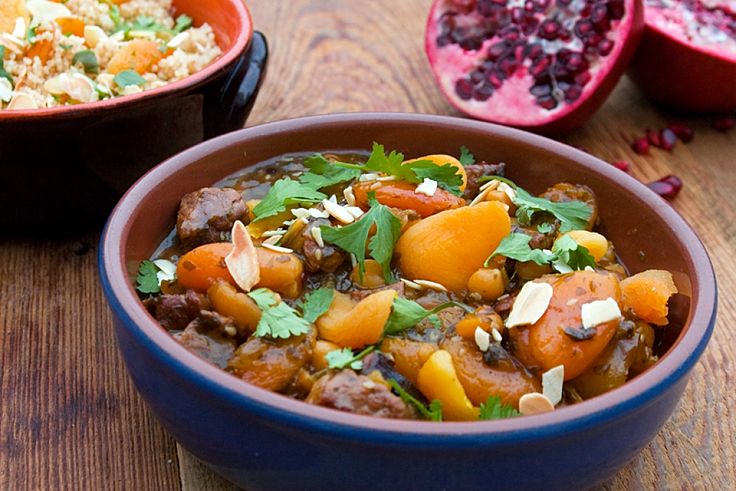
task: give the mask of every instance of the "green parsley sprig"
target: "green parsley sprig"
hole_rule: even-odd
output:
[[[277,338],[286,339],[292,336],[296,336],[307,334],[311,328],[311,324],[297,314],[297,312],[284,302],[278,300],[272,291],[264,288],[262,288],[249,292],[248,296],[254,300],[261,311],[262,311],[261,318],[256,328],[255,335],[259,337],[269,336],[273,338]]]
[[[347,367],[357,371],[363,369],[363,358],[375,350],[375,346],[369,346],[357,354],[354,355],[352,350],[348,348],[337,349],[327,353],[325,357],[328,363],[328,367],[332,369],[343,369]]]
[[[529,243],[532,237],[523,233],[513,233],[503,238],[497,248],[485,262],[486,267],[492,258],[499,255],[522,262],[532,261],[539,265],[553,265],[556,270],[563,273],[585,269],[585,267],[595,267],[595,260],[586,247],[582,246],[569,236],[563,236],[556,240],[551,251],[530,248]]]
[[[430,310],[426,309],[416,302],[402,297],[397,297],[394,301],[392,311],[384,328],[384,334],[397,334],[417,325],[426,318],[434,316],[441,311],[453,307],[460,307],[468,311],[473,311],[470,308],[457,302],[449,302],[443,303]]]
[[[14,82],[11,76],[4,67],[4,62],[5,46],[0,45],[0,78],[5,78],[11,83],[11,87],[14,87]]]
[[[80,63],[84,69],[85,73],[92,74],[99,74],[99,63],[96,55],[94,51],[90,50],[83,50],[78,52],[73,56],[72,63],[74,65]]]
[[[157,275],[158,269],[152,261],[148,260],[145,260],[140,263],[136,280],[136,289],[140,292],[146,294],[160,293],[160,287]]]
[[[313,187],[288,178],[283,178],[275,182],[263,200],[256,205],[253,210],[255,217],[254,222],[258,221],[285,211],[287,206],[295,204],[301,204],[306,203],[310,204],[317,203],[328,197],[326,195],[318,191]]]
[[[458,159],[463,166],[473,165],[475,162],[475,158],[474,156],[467,147],[463,145],[460,148],[460,155]]]
[[[366,244],[371,257],[381,265],[384,278],[388,284],[393,282],[393,275],[391,271],[391,262],[395,245],[399,238],[401,231],[401,223],[391,212],[389,208],[377,202],[375,198],[375,193],[369,193],[368,197],[370,208],[362,217],[352,224],[339,228],[323,225],[321,229],[323,241],[333,244],[354,255],[358,264],[361,279],[365,272]],[[369,234],[375,225],[375,233],[369,240]]]
[[[303,317],[308,322],[313,323],[322,315],[328,311],[334,296],[334,289],[324,287],[313,291],[306,296],[302,307]]]
[[[305,159],[304,164],[310,171],[305,173],[298,179],[302,184],[309,186],[317,190],[356,179],[360,176],[361,171],[356,169],[351,169],[338,166],[320,154],[315,154]]]
[[[439,422],[443,420],[442,407],[440,400],[434,400],[427,406],[403,389],[397,381],[393,379],[389,379],[387,382],[402,400],[402,401],[415,407],[422,417],[428,420]]]
[[[500,397],[491,395],[488,398],[485,403],[480,404],[479,420],[489,420],[502,419],[519,416],[521,414],[513,407],[508,405],[504,405],[501,401]]]

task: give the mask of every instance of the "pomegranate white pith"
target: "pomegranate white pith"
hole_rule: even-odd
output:
[[[477,118],[515,126],[549,131],[562,130],[576,126],[595,110],[614,86],[630,57],[643,27],[641,0],[462,0],[435,0],[430,12],[425,39],[427,53],[436,79],[450,102],[460,110]]]

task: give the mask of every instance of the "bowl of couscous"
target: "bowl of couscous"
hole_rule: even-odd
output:
[[[252,18],[241,0],[68,0],[64,3],[45,0],[3,0],[0,6],[0,207],[0,221],[7,229],[32,228],[79,229],[100,223],[120,195],[145,171],[167,157],[211,137],[242,127],[257,93],[265,68],[267,49],[264,36],[253,31]]]

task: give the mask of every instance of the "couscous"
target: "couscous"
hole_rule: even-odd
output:
[[[61,2],[42,0],[3,0],[0,6],[0,110],[32,109],[91,102],[153,89],[184,78],[205,68],[221,54],[210,26],[206,23],[194,28],[191,18],[184,14],[175,15],[171,0],[68,0]]]

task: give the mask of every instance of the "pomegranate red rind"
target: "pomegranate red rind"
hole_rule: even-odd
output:
[[[645,33],[631,65],[629,74],[649,99],[657,103],[682,110],[697,112],[723,112],[736,109],[736,15],[726,2],[708,1],[709,7],[705,7],[699,0],[647,0]]]
[[[601,105],[620,77],[631,58],[643,31],[643,8],[640,0],[462,0],[435,0],[430,11],[425,38],[425,47],[436,80],[451,104],[472,117],[541,132],[561,132],[579,126]]]

